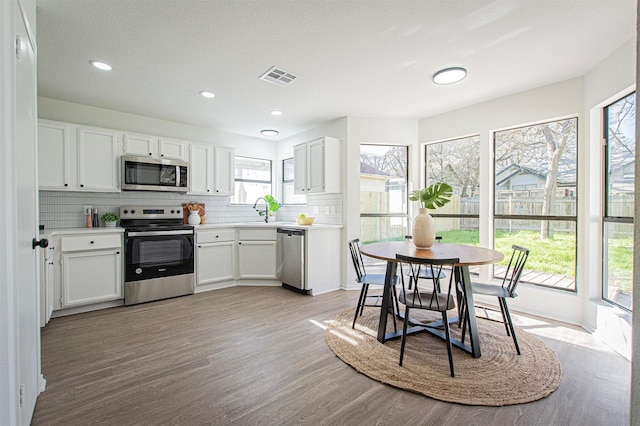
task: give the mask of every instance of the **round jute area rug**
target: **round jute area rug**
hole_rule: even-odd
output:
[[[540,340],[518,328],[516,330],[522,355],[517,355],[512,339],[507,335],[503,324],[478,318],[478,325],[482,357],[475,358],[457,348],[453,347],[455,378],[450,376],[446,345],[444,340],[425,332],[408,335],[402,368],[398,365],[400,345],[400,338],[381,344],[376,338],[380,310],[368,308],[358,320],[355,329],[351,328],[354,312],[353,308],[341,312],[329,322],[325,334],[325,340],[335,355],[361,373],[373,379],[395,387],[415,392],[439,400],[469,405],[501,406],[531,402],[546,397],[558,388],[562,372],[561,366],[554,352]],[[416,311],[411,317],[426,321],[441,319],[439,313]],[[452,336],[460,338],[460,329],[455,325],[451,325]],[[390,315],[388,322],[388,330],[393,331],[393,322]],[[398,321],[400,331],[403,323]]]

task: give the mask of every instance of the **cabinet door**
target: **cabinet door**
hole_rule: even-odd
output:
[[[234,195],[234,149],[223,147],[215,147],[214,178],[215,195]]]
[[[185,160],[187,156],[186,153],[187,148],[187,144],[183,141],[165,138],[158,138],[158,144],[159,158]]]
[[[276,272],[276,241],[240,241],[238,244],[238,278],[245,279],[277,279]]]
[[[118,133],[110,130],[81,127],[78,130],[78,186],[80,190],[101,192],[118,192],[117,166],[118,152]]]
[[[300,193],[307,194],[307,144],[302,144],[294,147],[294,193]]]
[[[79,306],[118,299],[122,298],[121,255],[121,250],[106,250],[104,251],[97,251],[81,252],[62,255],[63,297],[63,307]]]
[[[39,189],[69,190],[71,186],[71,139],[72,127],[63,123],[56,123],[40,120],[38,126],[38,157]]]
[[[157,139],[153,136],[147,135],[128,133],[123,133],[123,152],[128,155],[135,155],[156,157],[156,154]]]
[[[324,192],[325,166],[325,149],[324,138],[307,143],[307,192],[311,193]]]
[[[235,257],[234,255],[235,241],[226,241],[226,242],[203,244],[197,245],[197,285],[201,285],[223,281],[233,280],[235,272]]]
[[[196,194],[209,195],[212,193],[213,181],[213,172],[212,168],[213,160],[213,147],[209,145],[190,144],[190,162],[189,166],[190,174],[190,180],[189,184],[190,188],[189,194]]]

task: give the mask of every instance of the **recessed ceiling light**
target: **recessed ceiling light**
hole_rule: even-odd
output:
[[[260,131],[261,135],[266,136],[275,136],[279,135],[279,132],[277,130],[269,129],[265,129]]]
[[[215,94],[209,91],[199,91],[200,95],[206,98],[214,98],[215,96]]]
[[[467,75],[467,69],[460,67],[454,67],[445,69],[439,71],[433,75],[433,81],[435,84],[444,85],[455,83],[460,81],[464,79]]]
[[[99,70],[111,71],[112,69],[112,67],[110,65],[103,62],[98,61],[94,60],[91,60],[89,63],[96,68],[101,69]]]
[[[271,110],[271,114],[275,116],[281,116],[283,114],[282,111],[277,110],[273,110],[272,112]]]

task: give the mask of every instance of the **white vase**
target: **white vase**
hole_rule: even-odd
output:
[[[188,217],[188,223],[191,225],[197,225],[201,223],[201,219],[197,210],[193,210],[195,211],[191,211]]]
[[[106,221],[108,222],[104,222],[104,226],[107,227],[115,227],[116,225],[116,221]]]
[[[435,229],[433,219],[427,212],[427,208],[419,208],[419,214],[414,217],[412,231],[412,240],[417,249],[430,249],[435,242]]]

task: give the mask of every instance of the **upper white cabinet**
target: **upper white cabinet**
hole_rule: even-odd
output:
[[[76,129],[65,123],[61,123],[45,120],[40,120],[38,124],[38,159],[39,185],[40,189],[69,190],[76,180],[71,178],[71,144],[72,132]]]
[[[341,192],[341,180],[340,165],[341,161],[340,150],[340,140],[332,137],[324,137],[312,141],[294,146],[294,192],[302,194],[317,193],[337,193]]]
[[[64,190],[106,192],[119,192],[117,160],[120,154],[118,141],[119,133],[113,130],[96,128],[46,120],[39,120],[38,129],[38,154],[39,188],[46,190]]]
[[[163,158],[185,160],[187,157],[187,148],[188,144],[184,141],[166,138],[160,138],[155,136],[126,132],[123,135],[123,153],[129,155],[135,155],[148,156],[161,159]]]
[[[233,195],[234,191],[234,180],[233,176],[234,166],[234,148],[220,147],[204,144],[199,144],[191,143],[190,148],[190,194],[211,195]]]
[[[80,190],[102,192],[119,192],[118,175],[118,161],[119,156],[118,143],[118,132],[112,130],[95,128],[83,126],[78,126],[78,139],[77,143],[78,151],[77,159],[78,163],[78,186]]]

